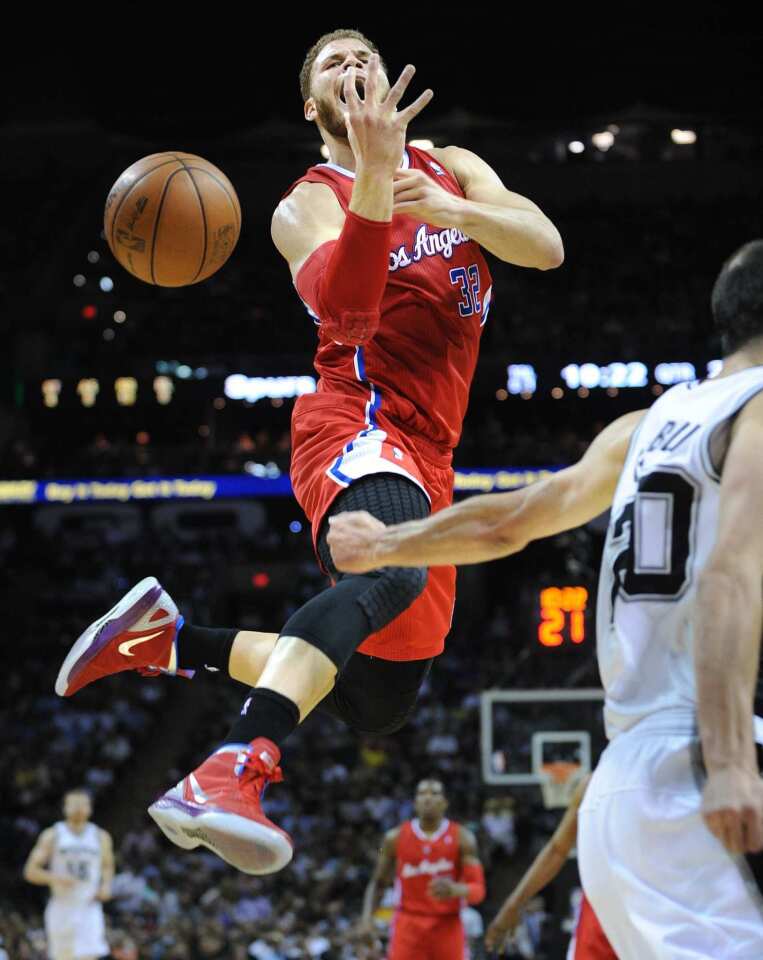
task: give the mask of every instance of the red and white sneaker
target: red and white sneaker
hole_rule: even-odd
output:
[[[293,857],[293,844],[289,835],[269,820],[262,811],[261,799],[268,782],[280,782],[283,778],[279,764],[280,750],[268,739],[261,737],[248,744],[225,744],[196,769],[158,799],[147,810],[170,841],[188,850],[203,845],[240,871],[257,875],[273,873],[285,867]]]
[[[70,696],[89,684],[106,676],[127,670],[137,670],[144,675],[154,676],[161,672],[192,677],[194,672],[177,670],[176,635],[183,621],[174,602],[154,577],[148,577],[137,584],[106,614],[88,627],[73,645],[62,665],[55,684],[55,692],[61,696]]]

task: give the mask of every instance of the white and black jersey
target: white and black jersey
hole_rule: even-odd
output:
[[[80,833],[73,832],[64,821],[54,824],[54,845],[50,865],[51,871],[58,875],[65,875],[74,878],[77,883],[71,888],[53,895],[52,900],[63,900],[73,903],[88,903],[93,901],[100,886],[102,854],[99,828],[94,823],[87,823]]]
[[[606,695],[605,722],[610,739],[655,713],[663,713],[672,730],[691,732],[695,727],[696,697],[693,660],[692,611],[698,579],[717,537],[720,478],[733,418],[763,386],[763,367],[758,366],[719,379],[681,384],[670,389],[650,408],[633,437],[613,502],[600,579],[597,612],[597,654]]]

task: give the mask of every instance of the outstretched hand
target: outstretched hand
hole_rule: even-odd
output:
[[[357,72],[355,67],[350,68],[344,76],[343,95],[346,107],[345,116],[349,142],[358,166],[364,166],[384,174],[392,175],[398,167],[405,145],[407,125],[433,98],[433,90],[427,89],[409,106],[399,111],[397,107],[415,72],[415,68],[409,64],[403,70],[400,76],[385,97],[380,97],[380,60],[378,54],[373,54],[368,61],[368,72],[362,99],[357,88]]]

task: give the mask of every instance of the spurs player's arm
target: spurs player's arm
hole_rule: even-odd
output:
[[[342,343],[356,345],[368,342],[378,327],[380,302],[386,285],[389,260],[389,231],[393,210],[393,176],[403,154],[407,125],[432,98],[432,90],[426,90],[413,103],[398,112],[396,108],[415,71],[409,64],[389,92],[379,70],[379,57],[374,54],[369,58],[368,77],[363,100],[359,98],[355,83],[355,68],[348,70],[343,81],[349,143],[357,163],[349,211],[346,217],[330,186],[303,181],[278,206],[270,223],[273,242],[288,264],[300,297],[320,320],[326,334]]]
[[[373,931],[373,916],[380,902],[383,888],[393,882],[395,871],[397,843],[399,834],[399,827],[390,830],[385,834],[379,856],[373,873],[365,891],[361,918],[359,924],[359,932],[365,935],[370,935]]]
[[[637,410],[614,421],[599,434],[578,463],[515,492],[475,496],[426,519],[388,527],[365,512],[349,512],[328,519],[331,526],[328,539],[337,568],[349,572],[362,572],[386,565],[411,566],[476,563],[502,557],[520,551],[531,541],[574,528],[597,516],[610,506],[627,453],[631,435],[645,413]]]
[[[734,423],[729,448],[724,462],[720,487],[719,523],[716,543],[698,582],[694,622],[694,654],[697,686],[699,731],[708,778],[703,793],[703,816],[709,828],[732,854],[763,849],[763,786],[757,766],[753,732],[754,692],[758,674],[763,614],[763,474],[760,469],[763,446],[763,394],[759,394],[747,403]]]
[[[99,888],[95,898],[100,901],[107,901],[111,899],[112,882],[114,877],[115,865],[112,839],[109,833],[105,830],[99,829],[99,834],[101,849],[101,869],[100,873],[101,877]]]
[[[485,940],[488,950],[498,950],[507,936],[514,931],[528,902],[554,879],[562,869],[576,840],[578,812],[591,775],[583,779],[577,787],[563,816],[553,835],[537,856],[516,887],[505,900],[486,932]]]
[[[47,868],[54,854],[55,836],[55,829],[51,826],[41,833],[27,859],[23,869],[23,877],[27,882],[37,885],[50,887],[52,893],[62,892],[75,886],[76,882],[75,878],[64,874],[57,874]]]
[[[436,181],[420,170],[400,170],[395,175],[393,212],[417,217],[436,226],[457,228],[500,259],[515,265],[546,270],[560,266],[564,258],[563,244],[558,230],[537,205],[528,199],[507,189],[496,172],[474,152],[454,146],[430,150],[437,160],[453,174],[465,194],[463,198],[451,194],[439,187]]]
[[[430,883],[428,890],[430,895],[435,899],[442,900],[457,897],[465,899],[469,904],[475,905],[481,902],[485,896],[484,872],[478,853],[476,839],[472,831],[461,825],[459,831],[460,875],[457,880],[444,877],[434,877]]]

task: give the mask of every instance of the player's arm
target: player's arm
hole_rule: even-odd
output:
[[[563,867],[576,840],[578,811],[590,778],[586,776],[576,788],[570,803],[553,835],[537,856],[516,887],[506,899],[488,928],[486,934],[486,944],[489,950],[498,949],[507,935],[515,929],[528,902],[557,876]]]
[[[461,870],[457,881],[449,878],[433,878],[429,885],[429,892],[432,897],[439,900],[457,897],[465,899],[470,905],[476,905],[483,901],[486,893],[484,871],[478,853],[477,843],[473,832],[467,828],[461,826],[459,830],[459,841]]]
[[[356,90],[354,69],[347,72],[344,84],[348,138],[356,163],[352,195],[346,216],[328,185],[301,183],[275,210],[270,231],[276,247],[289,264],[297,292],[321,323],[321,334],[342,344],[360,345],[369,341],[378,329],[381,303],[388,275],[393,193],[393,175],[403,151],[407,123],[426,105],[432,94],[427,90],[403,111],[395,109],[415,71],[409,64],[383,100],[378,96],[379,58],[376,54],[370,58],[364,100],[360,100]]]
[[[50,886],[61,883],[71,885],[75,884],[73,878],[59,877],[47,868],[53,854],[54,840],[54,828],[48,828],[41,833],[26,861],[23,870],[23,878],[30,883],[42,886]]]
[[[699,731],[708,778],[703,793],[703,816],[710,829],[732,854],[763,849],[763,785],[757,767],[753,730],[754,694],[758,675],[763,615],[763,475],[761,471],[761,451],[763,447],[763,394],[756,395],[737,416],[722,473],[718,532],[715,545],[698,582],[693,628]]]
[[[572,529],[592,519],[610,506],[632,435],[645,411],[636,411],[614,421],[599,434],[578,463],[517,491],[504,494],[488,494],[475,496],[424,519],[387,527],[365,512],[350,512],[331,517],[328,541],[338,570],[360,572],[388,565],[411,566],[478,563],[518,552],[531,541]]]
[[[363,932],[370,932],[373,927],[373,916],[379,904],[384,887],[390,884],[394,878],[397,844],[399,833],[399,828],[394,828],[386,833],[374,871],[366,888],[364,896],[360,927]]]
[[[563,244],[558,230],[537,205],[528,199],[507,189],[496,172],[474,152],[454,146],[431,151],[459,182],[465,196],[460,198],[440,188],[431,177],[419,170],[402,170],[395,173],[394,212],[419,217],[437,226],[457,228],[500,259],[518,266],[551,269],[560,266],[564,258]]]
[[[112,892],[112,885],[115,869],[115,863],[112,838],[108,832],[104,830],[100,830],[101,858],[101,878],[99,890],[96,895],[96,899],[103,901],[107,901],[111,899]]]

